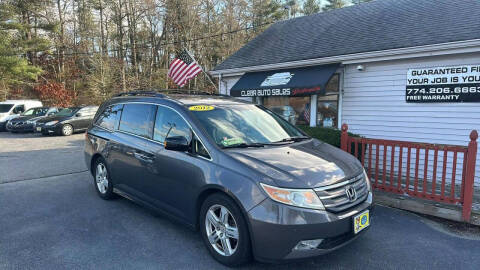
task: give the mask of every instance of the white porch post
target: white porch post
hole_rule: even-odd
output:
[[[340,74],[339,88],[338,103],[338,116],[337,123],[338,121],[337,128],[340,129],[341,129],[342,123],[343,103],[344,85],[344,75],[346,70],[346,66],[344,66],[341,73]]]
[[[316,94],[310,96],[310,127],[315,127],[317,122],[317,96]]]
[[[263,97],[257,96],[256,99],[256,104],[261,105],[263,105]]]

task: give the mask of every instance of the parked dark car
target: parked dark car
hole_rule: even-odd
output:
[[[64,108],[54,115],[38,120],[35,126],[35,132],[40,132],[44,135],[56,134],[61,135],[68,136],[76,132],[85,131],[92,122],[96,112],[97,112],[98,106],[85,106],[81,107],[76,107]]]
[[[200,230],[205,245],[214,258],[225,265],[232,266],[248,262],[252,258],[268,262],[309,257],[323,254],[347,244],[369,228],[372,194],[369,181],[361,164],[356,158],[330,145],[309,137],[276,114],[260,106],[228,97],[218,96],[165,95],[153,93],[131,93],[113,98],[101,106],[92,125],[87,131],[85,147],[85,161],[94,178],[94,185],[99,196],[104,199],[111,199],[119,194]]]
[[[55,107],[37,107],[29,109],[16,118],[12,119],[7,122],[6,129],[11,132],[33,132],[36,122],[44,117],[53,115],[59,111],[59,108]]]

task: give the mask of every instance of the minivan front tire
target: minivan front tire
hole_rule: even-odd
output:
[[[205,245],[215,260],[227,266],[233,267],[242,265],[251,261],[251,243],[246,221],[239,207],[231,198],[224,194],[220,193],[215,193],[206,198],[202,205],[200,212],[200,229]]]

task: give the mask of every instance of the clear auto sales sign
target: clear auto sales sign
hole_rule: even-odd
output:
[[[413,69],[409,69],[407,75],[406,98],[406,102],[417,102],[421,103],[430,102],[480,102],[480,65],[467,65],[463,66],[439,67]]]

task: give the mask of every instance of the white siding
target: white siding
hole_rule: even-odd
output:
[[[445,144],[468,145],[470,133],[472,129],[480,130],[480,103],[406,103],[405,98],[407,70],[413,68],[475,64],[480,64],[480,54],[462,54],[462,55],[430,57],[402,60],[366,63],[364,71],[357,71],[356,65],[346,65],[344,79],[344,88],[342,112],[342,123],[347,123],[350,131],[366,137],[373,138],[398,140]],[[477,157],[476,186],[480,186],[480,152]]]
[[[220,94],[230,95],[230,90],[241,77],[242,76],[232,76],[228,77],[223,77],[220,86]],[[252,101],[252,98],[250,97],[238,97],[239,99],[243,99],[248,101]]]
[[[231,77],[224,77],[223,76],[222,81],[220,84],[220,94],[230,95],[230,90],[233,86],[241,77],[242,76],[233,76]]]

